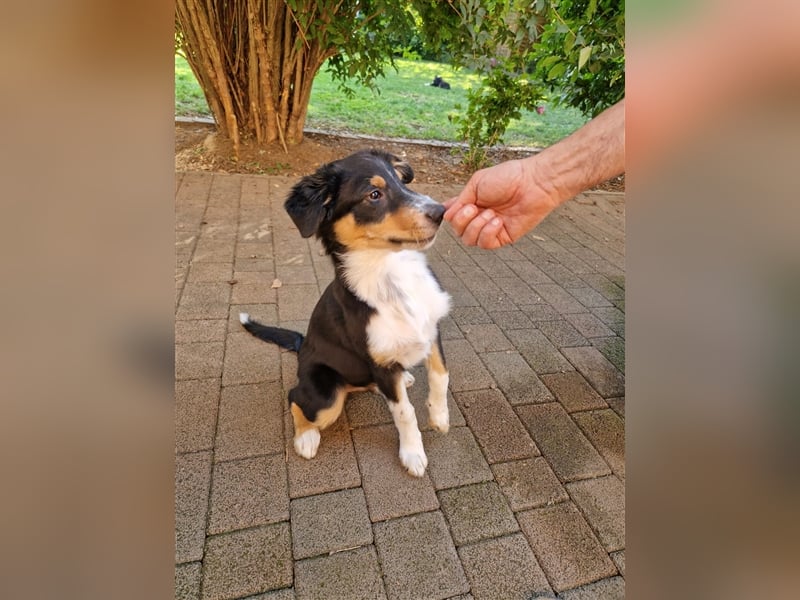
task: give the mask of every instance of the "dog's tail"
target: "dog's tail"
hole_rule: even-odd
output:
[[[253,335],[262,340],[273,343],[281,347],[298,353],[305,337],[301,333],[294,331],[277,327],[266,326],[250,319],[249,314],[245,313],[240,313],[239,318],[244,328]]]

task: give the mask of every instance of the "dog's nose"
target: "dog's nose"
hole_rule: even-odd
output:
[[[439,203],[433,202],[425,207],[425,213],[427,217],[437,225],[441,224],[445,211],[445,207]]]

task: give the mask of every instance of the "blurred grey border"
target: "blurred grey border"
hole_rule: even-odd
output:
[[[2,173],[2,323],[0,450],[3,493],[0,498],[0,598],[170,598],[173,593],[173,476],[172,329],[174,294],[174,191],[173,6],[162,2],[111,3],[91,2],[6,3],[0,30],[0,169]]]
[[[158,366],[168,360],[173,311],[173,17],[170,3],[105,3],[100,1],[9,5],[0,28],[3,211],[1,376],[4,383],[0,437],[4,494],[0,511],[0,596],[33,598],[170,598],[173,583],[172,390]],[[772,0],[751,8],[740,1],[695,4],[689,17],[666,19],[678,53],[681,27],[691,25],[713,34],[722,14],[738,6],[752,11],[752,25],[720,53],[743,83],[662,155],[653,168],[627,171],[627,323],[628,589],[632,598],[753,596],[786,597],[798,587],[798,356],[800,289],[800,246],[798,70],[790,59],[780,70],[744,60],[760,41],[771,40],[786,56],[800,56],[797,38],[780,34],[786,23],[797,25],[795,2]],[[655,22],[652,2],[628,2],[628,31],[646,40]],[[663,74],[646,66],[628,71],[628,81],[656,82]],[[677,90],[664,104],[697,90]],[[636,111],[637,97],[629,93],[626,105]],[[688,58],[701,62],[706,51]]]
[[[800,581],[797,508],[800,504],[799,433],[800,300],[800,38],[793,33],[800,22],[797,2],[771,0],[756,7],[739,2],[662,6],[645,2],[627,6],[627,106],[638,113],[635,123],[646,132],[627,130],[627,164],[641,164],[627,173],[626,399],[627,465],[627,588],[631,598],[692,597],[703,598],[794,597]],[[671,124],[659,135],[661,123]]]

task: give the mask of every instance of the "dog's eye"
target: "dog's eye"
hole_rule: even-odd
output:
[[[381,191],[377,190],[373,190],[369,195],[369,199],[375,201],[381,199],[383,195]]]

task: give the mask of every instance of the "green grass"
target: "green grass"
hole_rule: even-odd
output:
[[[210,116],[210,112],[204,95],[191,69],[186,61],[183,57],[175,55],[175,114],[182,116]]]
[[[314,80],[306,124],[308,128],[373,135],[392,138],[397,137],[458,142],[457,127],[448,120],[448,115],[456,112],[455,105],[467,106],[467,90],[479,84],[479,76],[465,70],[454,71],[449,65],[423,61],[397,60],[398,72],[388,66],[386,77],[376,81],[381,93],[376,93],[365,87],[353,85],[355,93],[352,97],[345,97],[324,67]],[[511,122],[503,140],[509,146],[547,146],[571,133],[587,120],[574,108],[553,106],[551,102],[544,101],[545,115],[524,111],[521,120]],[[182,57],[176,56],[176,115],[209,115],[205,101],[190,69]],[[451,86],[450,91],[428,86],[436,75],[442,76]]]

